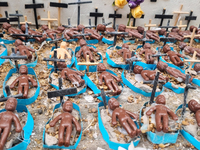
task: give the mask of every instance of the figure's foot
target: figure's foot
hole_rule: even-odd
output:
[[[182,60],[179,64],[179,66],[183,66],[184,64],[184,62]]]
[[[58,146],[62,146],[64,144],[64,140],[63,139],[59,139],[58,144]]]
[[[101,35],[98,40],[99,41],[101,41],[103,37],[103,35]]]
[[[94,62],[94,59],[91,59],[90,62]]]
[[[113,96],[118,95],[117,92],[118,91],[113,91]]]
[[[117,95],[118,95],[122,92],[121,91],[119,88],[117,91]]]
[[[169,131],[168,127],[164,127],[163,130],[164,133],[168,133],[168,129]]]
[[[84,79],[83,81],[82,79],[79,84],[80,87],[84,85],[85,83]]]
[[[139,129],[137,129],[136,131],[137,135],[136,133],[137,136],[141,134],[141,130]]]
[[[70,143],[70,141],[65,141],[64,145],[65,147],[69,147]]]
[[[4,145],[0,144],[0,150],[3,150],[4,149]]]
[[[159,132],[163,131],[162,130],[162,125],[156,125],[156,130]]]
[[[130,135],[128,135],[132,138],[134,138],[136,135],[136,131],[132,131]]]

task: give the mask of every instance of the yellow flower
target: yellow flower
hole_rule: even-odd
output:
[[[139,5],[133,9],[131,9],[131,13],[134,18],[141,18],[142,14],[144,14],[144,13],[141,9],[140,5]]]
[[[122,8],[127,4],[127,0],[115,0],[115,5],[120,8]]]

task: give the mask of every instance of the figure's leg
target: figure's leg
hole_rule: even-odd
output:
[[[23,91],[23,87],[24,86],[20,85],[18,87],[18,94],[21,94]]]
[[[70,126],[68,126],[66,130],[65,141],[64,142],[64,146],[67,147],[70,145],[70,139],[72,131],[72,125]]]
[[[71,82],[77,86],[79,86],[75,77],[73,76],[75,75],[69,75],[68,77]]]
[[[163,131],[164,133],[168,133],[168,128],[169,130],[168,125],[168,114],[162,116],[163,118]]]
[[[116,82],[113,80],[112,83],[113,87],[115,90],[117,95],[118,95],[122,92],[121,91],[118,86]]]
[[[108,86],[109,90],[112,90],[115,96],[116,94],[117,96],[117,91],[114,90],[112,84],[110,82],[106,84]]]
[[[31,55],[30,51],[26,50],[25,52],[26,54],[24,55],[28,55],[27,56],[30,61],[32,58],[32,53]]]
[[[176,56],[175,58],[178,63],[179,66],[183,66],[184,64],[184,62],[179,58],[181,57]]]
[[[136,131],[133,131],[130,126],[128,122],[127,124],[127,120],[125,120],[121,123],[123,123],[123,127],[127,132],[131,138],[135,137],[136,135]]]
[[[86,82],[77,75],[75,73],[74,76],[79,84],[79,86],[83,86],[85,83]]]
[[[174,58],[176,57],[170,57],[170,59],[174,65],[175,64],[177,67],[178,65],[178,63],[176,59]]]
[[[134,131],[136,131],[136,135],[137,137],[140,133],[141,135],[141,130],[137,128],[136,124],[134,122],[130,117],[128,120],[128,122],[130,126],[133,130]]]
[[[4,128],[1,136],[0,143],[0,150],[3,150],[5,143],[7,142],[7,138],[10,132],[10,128],[9,127],[5,127],[7,128]]]
[[[149,54],[145,54],[145,59],[147,64],[150,64],[150,55]]]
[[[150,64],[154,64],[154,58],[150,56]]]
[[[161,115],[156,115],[156,130],[159,132],[161,132],[163,127],[162,128]]]
[[[23,97],[25,98],[29,97],[28,96],[29,85],[26,85],[22,88],[24,88]]]
[[[59,128],[58,142],[58,146],[62,146],[64,143],[64,136],[65,126],[64,128],[61,124]]]
[[[94,62],[94,59],[91,51],[87,54],[89,54],[90,62]]]

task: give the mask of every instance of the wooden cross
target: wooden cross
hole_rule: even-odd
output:
[[[176,26],[179,28],[180,31],[183,27],[187,27],[187,25],[182,25],[182,20],[180,20],[180,24]]]
[[[177,25],[180,14],[189,14],[189,12],[184,12],[182,11],[183,5],[182,6],[181,4],[180,9],[179,11],[175,11],[172,13],[177,14],[177,16],[175,20],[174,26],[176,26]]]
[[[122,18],[122,14],[117,14],[117,9],[116,11],[115,9],[114,14],[109,14],[109,18],[113,18],[113,27],[115,30],[115,25],[117,17],[118,18]]]
[[[61,25],[60,20],[60,9],[63,8],[68,8],[68,4],[64,3],[61,3],[61,0],[58,0],[58,3],[54,2],[50,2],[50,7],[58,7],[58,26],[60,26]]]
[[[161,19],[160,25],[158,26],[162,26],[164,18],[165,19],[173,19],[173,15],[167,15],[165,14],[166,10],[164,7],[163,12],[160,16],[160,14],[156,14],[155,17],[156,18]]]
[[[149,27],[148,28],[149,31],[151,27],[156,27],[158,25],[154,24],[151,24],[151,20],[152,21],[150,18],[149,22],[150,23],[146,25],[145,23],[145,27]]]
[[[194,11],[190,11],[190,15],[185,17],[185,20],[189,21],[187,22],[187,26],[185,30],[187,30],[190,22],[192,20],[196,20],[197,18],[197,16],[192,16],[193,12]]]
[[[200,60],[196,60],[196,56],[197,52],[195,51],[194,50],[193,56],[191,60],[187,59],[184,59],[184,62],[190,62],[190,67],[188,69],[190,70],[192,67],[195,61],[196,62],[200,62]]]
[[[20,24],[24,24],[29,23],[27,24],[32,24],[32,22],[28,22],[27,20],[27,16],[25,14],[24,19],[25,21],[24,22],[20,22]]]
[[[94,66],[100,64],[98,62],[94,63],[96,62],[92,63],[90,62],[89,55],[87,55],[86,58],[86,62],[79,62],[78,65],[86,65],[87,67],[86,71],[90,72],[89,71],[89,66]]]
[[[51,29],[51,22],[59,20],[55,18],[50,18],[50,11],[48,11],[48,18],[41,18],[41,21],[48,21],[48,28]]]
[[[95,17],[95,26],[97,26],[97,23],[98,17],[103,17],[103,13],[99,13],[98,10],[97,6],[95,9],[95,12],[90,12],[90,17]]]
[[[129,17],[133,18],[133,24],[132,24],[134,28],[136,24],[136,18],[135,18],[133,17],[131,13],[129,13],[128,15],[127,13],[127,18],[129,18]],[[138,19],[144,19],[144,14],[140,17],[142,18],[137,18]]]
[[[190,35],[184,36],[184,38],[190,38],[190,45],[191,47],[193,43],[193,39],[196,37],[200,37],[200,34],[195,35],[196,29],[197,28],[194,28],[192,34]]]

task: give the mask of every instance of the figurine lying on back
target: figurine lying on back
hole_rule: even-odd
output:
[[[71,113],[73,109],[73,105],[72,102],[68,101],[67,101],[63,104],[62,108],[64,112],[59,115],[55,118],[49,123],[50,127],[54,127],[59,120],[61,120],[59,127],[58,140],[58,146],[62,146],[64,145],[65,147],[69,147],[70,143],[70,140],[73,126],[72,125],[73,122],[76,128],[77,132],[81,132],[81,126],[75,117],[72,116]],[[65,135],[65,139],[64,137]]]
[[[64,27],[60,26],[56,29],[58,30],[50,29],[49,29],[47,25],[42,25],[42,30],[45,31],[49,38],[50,37],[53,41],[55,39],[54,34],[56,34],[56,35],[57,40],[58,38],[62,38],[61,37],[57,35],[58,34],[62,33],[65,29]]]
[[[10,86],[10,89],[13,89],[18,82],[18,94],[24,93],[23,94],[23,98],[27,98],[28,97],[29,85],[29,80],[33,85],[35,87],[39,86],[38,85],[36,81],[31,77],[26,74],[28,74],[28,70],[27,66],[23,65],[21,66],[20,66],[19,70],[20,76],[16,78]]]
[[[16,46],[15,51],[16,54],[18,50],[20,53],[20,55],[25,56],[27,56],[30,61],[32,58],[32,53],[31,55],[30,50],[31,52],[35,52],[35,50],[29,47],[24,45],[21,40],[17,39],[15,42],[15,48]]]
[[[188,104],[188,106],[190,110],[191,111],[195,113],[195,117],[197,122],[197,124],[200,128],[200,104],[196,101],[194,100],[190,100]]]
[[[197,57],[200,57],[200,49],[199,48],[195,48],[191,46],[187,46],[187,44],[183,42],[181,42],[179,43],[179,47],[182,51],[183,49],[185,53],[192,54],[193,55],[194,51],[198,52],[196,54]]]
[[[122,49],[117,52],[117,54],[122,55],[123,52],[123,58],[125,63],[127,63],[126,59],[131,58],[132,53],[129,49],[129,48],[128,44],[124,43],[122,46]]]
[[[5,106],[6,111],[5,111],[1,113],[0,114],[0,132],[1,136],[0,137],[1,137],[0,142],[0,150],[3,150],[4,148],[4,146],[7,141],[7,139],[11,132],[10,133],[12,123],[14,125],[16,126],[15,131],[19,133],[22,131],[22,127],[18,118],[14,113],[14,112],[16,109],[17,104],[17,100],[14,98],[12,97],[8,99]],[[13,123],[14,121],[14,124]]]
[[[169,114],[172,118],[172,119],[177,121],[178,119],[178,118],[174,112],[169,109],[169,108],[165,106],[166,102],[165,97],[163,95],[159,95],[156,99],[156,103],[157,105],[149,109],[146,113],[147,116],[149,116],[155,111],[156,111],[155,115],[156,123],[156,130],[159,132],[163,131],[164,133],[168,133],[169,127],[168,128],[168,123],[169,117],[168,116]]]
[[[145,54],[145,59],[147,64],[154,64],[154,58],[151,56],[155,54],[156,53],[151,50],[151,45],[149,43],[145,43],[143,47],[143,51],[142,49],[139,53],[140,55]]]
[[[118,119],[120,124],[127,132],[131,138],[135,138],[134,137],[139,135],[141,132],[141,130],[137,128],[136,124],[134,122],[131,118],[131,117],[137,120],[138,120],[139,117],[135,114],[129,111],[123,109],[119,107],[119,103],[115,98],[111,98],[108,102],[108,107],[113,111],[112,114],[112,123],[113,125],[117,125],[117,119]]]
[[[97,32],[101,31],[99,32],[106,32],[104,31],[109,32],[114,32],[115,30],[111,27],[106,27],[106,26],[102,24],[98,24],[96,30]]]
[[[103,79],[106,85],[107,87],[108,85],[109,90],[112,90],[114,94],[114,95],[118,95],[122,92],[121,91],[118,86],[116,82],[115,83],[115,79],[117,82],[121,82],[121,79],[114,75],[106,71],[106,68],[104,64],[103,63],[99,63],[97,66],[97,71],[101,72],[100,76],[99,77],[99,85],[100,85],[104,84],[102,83],[103,81]]]

